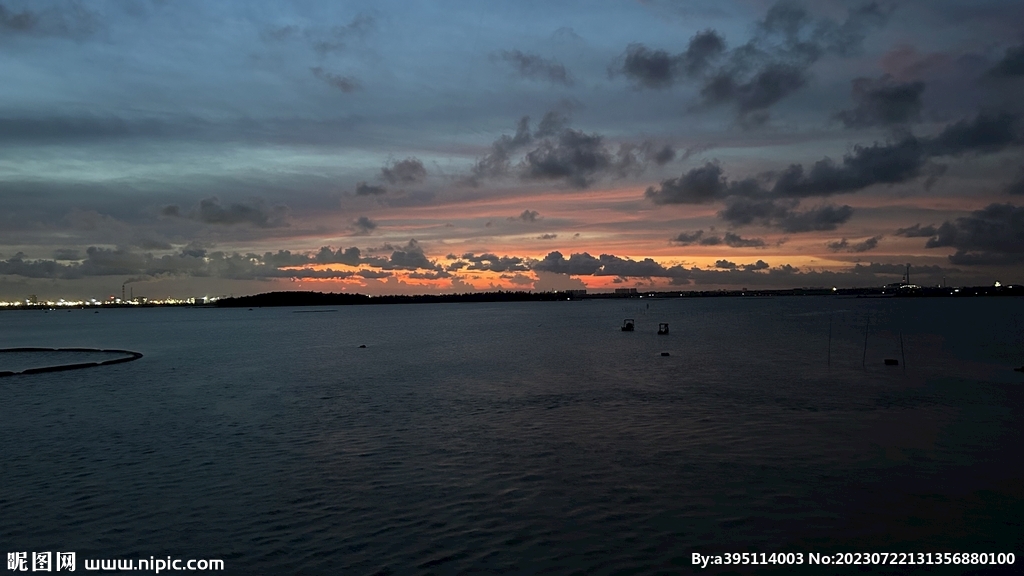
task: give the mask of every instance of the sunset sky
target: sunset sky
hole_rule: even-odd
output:
[[[279,290],[347,291],[375,294],[631,287],[684,290],[751,287],[869,286],[898,281],[907,262],[916,283],[957,285],[1024,282],[1024,5],[1017,0],[860,2],[648,1],[513,2],[137,1],[54,2],[1,0],[0,19],[0,298],[119,296],[122,284],[148,297],[246,294]]]

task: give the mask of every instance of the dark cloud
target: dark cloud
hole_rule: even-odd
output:
[[[920,81],[901,83],[894,81],[891,76],[885,75],[878,79],[858,78],[852,81],[852,93],[856,106],[852,109],[839,112],[835,116],[848,128],[859,128],[875,126],[890,126],[907,124],[919,120],[922,107],[921,96],[925,88],[925,83]]]
[[[355,273],[358,276],[369,279],[379,279],[388,277],[393,276],[393,272],[374,270],[360,270]]]
[[[754,263],[741,265],[744,270],[750,271],[759,270],[765,270],[770,268],[769,264],[768,264],[762,260],[758,260]]]
[[[1021,169],[1018,174],[1015,180],[1006,186],[1005,193],[1013,195],[1024,195],[1024,169]]]
[[[377,228],[378,224],[365,216],[361,216],[355,220],[352,225],[357,235],[367,235]]]
[[[956,155],[968,153],[997,152],[1009,146],[1024,144],[1024,135],[1022,135],[1021,116],[1010,112],[982,112],[972,119],[960,121],[948,126],[936,137],[924,140],[927,148],[927,154],[931,156]]]
[[[477,187],[483,179],[514,175],[524,180],[560,180],[573,187],[585,188],[602,176],[615,176],[640,175],[651,164],[664,165],[676,157],[675,149],[669,144],[656,144],[648,140],[640,144],[620,143],[617,153],[612,153],[600,134],[589,134],[566,127],[569,118],[560,112],[547,112],[535,132],[531,132],[529,117],[525,116],[518,120],[515,135],[503,135],[494,141],[488,154],[478,160],[462,182]],[[513,168],[513,155],[527,148],[531,148],[525,151]]]
[[[510,217],[509,220],[520,220],[524,222],[535,222],[539,216],[539,212],[532,210],[524,210],[519,216],[515,217]]]
[[[546,59],[538,55],[526,53],[518,50],[504,50],[495,54],[494,57],[511,65],[521,77],[529,79],[546,81],[567,86],[573,86],[574,81],[564,65],[552,59]]]
[[[704,166],[692,169],[678,178],[669,179],[662,181],[660,187],[648,187],[645,192],[645,196],[657,204],[691,204],[706,203],[721,199],[728,194],[729,188],[721,167],[717,164],[708,162]]]
[[[748,78],[729,72],[723,72],[708,81],[701,89],[700,94],[704,103],[711,106],[734,102],[742,118],[752,112],[761,111],[771,106],[802,87],[807,83],[807,75],[804,69],[798,66],[784,63],[773,63],[758,71]]]
[[[412,279],[423,279],[428,280],[447,279],[453,277],[449,272],[442,270],[437,271],[423,272],[411,272],[406,275]]]
[[[564,129],[556,140],[546,139],[537,147],[526,154],[521,165],[523,176],[528,179],[564,180],[574,187],[585,188],[599,175],[610,168],[613,163],[612,157],[604,146],[602,137],[596,134],[588,134],[570,129]]]
[[[74,1],[38,10],[25,9],[19,10],[10,8],[0,3],[0,36],[14,35],[51,36],[81,39],[94,33],[99,27],[100,19],[80,2]]]
[[[733,248],[742,248],[753,247],[757,248],[767,246],[764,240],[757,238],[743,238],[737,234],[730,232],[726,232],[723,237],[723,240],[726,245]]]
[[[383,186],[371,185],[366,182],[358,182],[355,188],[355,194],[358,196],[382,195],[387,193],[387,188]]]
[[[538,240],[547,240],[556,239],[558,236],[558,234],[552,233],[547,233],[537,237]]]
[[[803,165],[794,164],[781,171],[762,174],[758,179],[728,181],[719,165],[711,161],[678,177],[662,181],[659,187],[648,187],[644,196],[657,204],[694,204],[724,201],[727,205],[718,216],[738,226],[757,222],[792,232],[832,230],[849,219],[853,211],[849,206],[826,206],[803,212],[796,211],[800,199],[855,192],[874,185],[902,183],[923,175],[929,175],[929,186],[944,170],[929,168],[933,158],[974,153],[989,153],[1024,144],[1019,116],[1008,113],[981,113],[973,118],[950,124],[935,136],[918,138],[910,135],[892,143],[856,146],[838,162],[826,157],[805,169]]]
[[[999,264],[1013,264],[1024,263],[1024,208],[1009,204],[991,204],[983,209],[972,212],[970,215],[945,222],[935,230],[935,235],[926,242],[926,248],[952,247],[957,251],[949,257],[951,263],[964,265]]]
[[[877,247],[878,243],[882,237],[880,236],[873,236],[862,241],[851,244],[845,237],[840,240],[825,244],[830,251],[837,252],[852,252],[857,253],[869,251]]]
[[[613,162],[613,170],[618,176],[623,177],[633,175],[637,176],[645,172],[651,163],[661,166],[673,161],[678,154],[671,144],[658,145],[648,140],[640,144],[624,143],[620,145]]]
[[[736,269],[739,267],[734,263],[727,260],[722,259],[715,262],[715,268],[724,269]]]
[[[686,51],[674,55],[660,49],[651,49],[639,43],[630,44],[618,62],[611,67],[610,72],[623,74],[639,87],[657,89],[667,88],[682,78],[694,78],[705,72],[717,58],[725,52],[726,45],[724,40],[715,30],[705,30],[692,37]]]
[[[357,79],[351,76],[344,76],[325,71],[322,67],[317,66],[309,68],[313,75],[327,84],[336,88],[345,93],[350,93],[360,89],[361,86]]]
[[[999,77],[1013,77],[1024,76],[1024,45],[1012,47],[1006,49],[1004,56],[989,72],[991,75]]]
[[[53,254],[53,259],[59,261],[73,261],[80,260],[82,256],[79,250],[73,249],[56,249]]]
[[[411,239],[405,246],[394,249],[391,255],[388,268],[415,269],[435,269],[436,265],[429,260],[425,255],[423,249],[415,239]]]
[[[395,162],[381,168],[381,178],[392,185],[407,185],[422,182],[427,176],[427,172],[422,162],[418,158],[410,157],[401,161]]]
[[[461,264],[457,269],[449,265],[449,270],[456,270],[464,267],[468,270],[485,271],[489,271],[502,273],[507,272],[523,272],[531,269],[525,260],[519,257],[500,256],[490,253],[486,253],[478,255],[471,253],[467,253],[462,255],[460,262]]]
[[[834,230],[840,225],[846,223],[853,214],[853,208],[846,205],[841,206],[825,205],[802,211],[797,211],[798,202],[794,200],[754,199],[736,196],[729,199],[724,210],[719,212],[719,217],[733,224],[744,225],[756,222],[766,226],[779,228],[786,232],[795,233]]]
[[[935,235],[937,230],[936,227],[931,225],[922,227],[920,224],[916,224],[910,227],[898,229],[895,234],[898,236],[909,237],[931,237]]]
[[[188,218],[207,224],[222,225],[249,224],[262,228],[284,227],[289,225],[287,221],[288,207],[281,205],[268,208],[262,200],[255,200],[248,204],[238,203],[232,203],[225,207],[221,205],[220,200],[216,197],[210,197],[200,201],[199,205],[188,214]],[[171,217],[184,217],[179,206],[175,205],[166,205],[159,210],[161,215]]]
[[[494,141],[488,154],[478,160],[471,170],[470,176],[466,179],[466,183],[475,186],[479,185],[481,179],[502,177],[508,174],[511,164],[511,155],[531,143],[533,139],[529,126],[529,116],[522,116],[517,123],[515,134],[511,136],[503,135]]]
[[[734,105],[743,126],[755,126],[765,123],[768,118],[767,109],[808,83],[810,66],[827,53],[845,57],[856,54],[870,29],[884,25],[891,10],[882,8],[878,3],[869,3],[849,10],[845,21],[839,22],[826,18],[814,20],[800,4],[783,0],[773,5],[762,21],[758,22],[754,36],[746,43],[726,52],[725,40],[716,31],[708,30],[693,36],[685,53],[673,54],[661,49],[651,49],[641,44],[631,44],[610,70],[625,75],[639,88],[664,89],[683,79],[697,79],[702,102],[705,106]]]
[[[553,251],[532,266],[532,270],[570,275],[592,275],[602,268],[603,264],[599,259],[593,257],[587,253],[580,253],[572,254],[567,260],[559,251]]]
[[[682,232],[670,240],[671,243],[681,245],[690,245],[698,243],[703,238],[704,234],[704,230],[698,230],[694,232]]]
[[[765,240],[755,238],[744,238],[739,235],[732,232],[726,232],[723,236],[713,235],[705,236],[703,229],[692,232],[682,232],[670,240],[671,243],[679,245],[689,245],[698,244],[704,246],[713,246],[724,245],[734,248],[747,248],[752,247],[757,248],[766,246]]]

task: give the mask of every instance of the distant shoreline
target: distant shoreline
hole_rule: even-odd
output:
[[[390,304],[451,303],[532,302],[578,300],[677,299],[698,298],[765,298],[807,296],[830,296],[844,298],[954,298],[977,297],[1024,297],[1024,284],[1007,286],[978,286],[953,288],[908,286],[860,288],[804,288],[769,290],[648,291],[639,291],[627,293],[587,293],[581,290],[548,292],[500,291],[454,294],[394,295],[374,296],[359,294],[304,291],[278,291],[245,296],[223,298],[207,303],[162,303],[109,301],[77,305],[37,303],[0,307],[0,310],[33,310],[92,309],[176,307],[205,308],[336,306]]]
[[[1024,285],[947,288],[928,288],[922,287],[833,289],[829,288],[805,288],[778,290],[653,291],[629,293],[582,293],[574,291],[548,292],[502,291],[458,294],[369,296],[361,294],[333,293],[298,291],[274,292],[218,300],[213,306],[220,307],[253,307],[386,304],[483,302],[515,302],[581,300],[658,299],[713,298],[725,297],[742,298],[757,298],[799,296],[826,296],[868,298],[944,297],[951,298],[993,296],[1000,297],[1024,297]]]

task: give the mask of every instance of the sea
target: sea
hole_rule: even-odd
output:
[[[138,361],[86,369],[0,378],[0,553],[17,553],[74,551],[81,572],[85,559],[220,559],[226,574],[571,574],[788,573],[802,567],[821,574],[888,573],[1024,573],[1024,373],[1012,370],[1024,364],[1024,300],[1013,298],[860,298],[794,296],[381,305],[291,308],[176,308],[0,311],[0,347],[83,347],[140,351]],[[848,553],[1013,553],[1015,564],[881,565],[807,565],[812,554],[842,561]],[[74,355],[0,353],[0,371],[82,361]],[[694,566],[694,554],[738,558],[756,552],[752,564]],[[635,321],[635,332],[619,330],[626,318]],[[669,335],[657,335],[658,324],[669,323]]]

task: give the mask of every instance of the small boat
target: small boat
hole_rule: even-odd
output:
[[[669,324],[667,323],[660,323],[658,329],[657,334],[660,335],[668,335],[669,333]]]
[[[625,319],[621,328],[622,331],[634,331],[635,325],[634,319]]]

